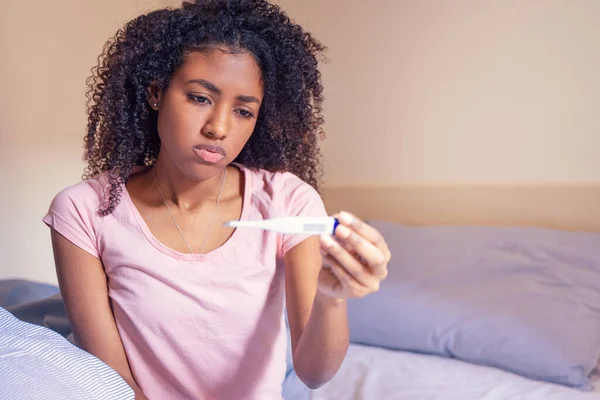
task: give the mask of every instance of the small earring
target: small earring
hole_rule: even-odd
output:
[[[158,103],[153,103],[153,107],[156,108],[158,107]]]

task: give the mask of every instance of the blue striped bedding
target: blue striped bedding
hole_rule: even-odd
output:
[[[79,400],[84,399],[95,400],[134,399],[134,392],[117,373],[98,359],[78,348],[57,333],[44,327],[21,321],[3,308],[0,309],[0,399],[13,400],[33,400],[37,399],[52,400]]]

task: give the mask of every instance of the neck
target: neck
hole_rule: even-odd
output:
[[[156,182],[159,186],[166,200],[184,211],[195,209],[203,203],[216,201],[222,186],[224,170],[217,171],[214,175],[202,180],[193,180],[186,177],[176,168],[165,163],[158,159],[151,173],[155,175]]]

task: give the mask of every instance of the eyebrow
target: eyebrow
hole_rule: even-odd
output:
[[[204,87],[210,91],[218,94],[222,93],[221,89],[211,82],[203,79],[193,79],[185,82],[187,84],[193,83],[198,84]],[[237,95],[237,100],[247,103],[256,103],[260,105],[260,101],[256,97],[248,95]]]

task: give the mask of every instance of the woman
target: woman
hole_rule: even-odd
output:
[[[91,80],[88,130],[85,156],[88,166],[85,180],[58,193],[44,221],[50,226],[59,282],[78,344],[114,368],[133,388],[138,399],[280,399],[285,369],[286,334],[283,313],[285,303],[290,324],[295,372],[311,389],[321,386],[336,373],[346,353],[349,337],[345,300],[375,292],[386,275],[390,254],[379,232],[348,213],[340,213],[336,236],[306,237],[223,227],[224,221],[265,219],[281,216],[326,216],[326,212],[318,192],[319,154],[317,143],[321,130],[322,89],[317,58],[324,47],[298,25],[292,23],[278,7],[261,0],[201,0],[183,3],[182,8],[159,10],[132,20],[109,43]]]

